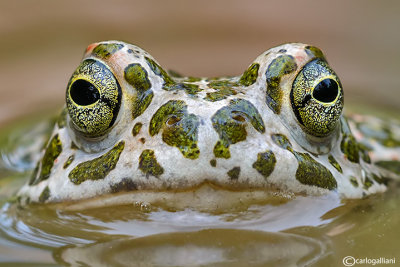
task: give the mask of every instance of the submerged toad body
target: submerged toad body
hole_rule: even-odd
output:
[[[342,116],[343,100],[342,85],[318,48],[298,43],[286,44],[271,49],[258,56],[241,76],[225,78],[194,78],[168,74],[148,53],[136,46],[117,41],[109,41],[89,45],[82,61],[71,77],[66,89],[66,104],[29,182],[20,189],[18,196],[34,202],[57,202],[90,198],[106,194],[148,192],[168,192],[195,191],[205,183],[221,190],[246,192],[247,196],[259,191],[289,192],[296,194],[319,195],[335,191],[339,197],[357,198],[372,193],[385,191],[387,178],[397,175],[379,167],[398,166],[396,159],[399,155],[398,127],[378,120],[372,120],[356,116],[348,121]],[[380,129],[385,125],[386,132]]]

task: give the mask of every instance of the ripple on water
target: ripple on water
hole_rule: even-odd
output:
[[[326,253],[326,245],[322,242],[311,238],[285,233],[273,233],[257,231],[230,229],[209,229],[193,232],[183,233],[179,232],[164,234],[159,234],[138,238],[123,238],[106,242],[99,242],[87,245],[70,246],[61,248],[55,252],[55,256],[59,262],[72,265],[88,264],[94,266],[128,266],[134,264],[138,266],[245,266],[254,265],[267,266],[303,266],[315,261]]]
[[[169,211],[154,209],[150,212],[144,212],[136,205],[128,205],[77,211],[71,211],[51,208],[51,206],[33,204],[23,207],[16,204],[5,203],[0,214],[0,230],[12,241],[55,253],[54,257],[59,263],[76,265],[80,262],[98,266],[125,264],[135,259],[135,264],[140,263],[161,266],[184,266],[191,262],[193,266],[205,264],[226,264],[231,263],[240,264],[252,260],[255,264],[280,263],[286,266],[309,262],[317,259],[326,252],[326,243],[317,238],[312,238],[294,234],[274,232],[305,225],[316,226],[327,223],[332,219],[319,219],[323,214],[339,205],[338,201],[326,196],[317,198],[300,197],[281,205],[252,206],[247,210],[218,214],[213,214],[191,210]],[[307,211],[301,208],[308,205]]]

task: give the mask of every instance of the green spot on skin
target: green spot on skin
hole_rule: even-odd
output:
[[[173,77],[177,78],[181,78],[184,76],[178,72],[174,70],[168,70],[168,74]]]
[[[266,95],[266,102],[268,106],[275,114],[279,114],[281,109],[282,101],[282,91],[280,87],[280,83],[282,76],[291,73],[297,69],[297,65],[293,57],[289,55],[281,55],[273,60],[268,67],[266,73],[267,90]]]
[[[299,164],[296,173],[296,179],[303,184],[312,185],[331,190],[337,188],[337,183],[330,171],[324,166],[315,160],[307,153],[302,153],[294,151],[287,137],[281,134],[275,134],[270,137],[280,147],[289,151],[295,156]]]
[[[109,43],[107,44],[100,44],[94,48],[92,54],[100,58],[106,59],[116,52],[123,48],[124,46],[124,45],[116,43]]]
[[[369,148],[363,144],[359,143],[358,142],[359,147],[359,151],[362,159],[363,159],[363,161],[370,164],[371,162],[371,160],[369,154]]]
[[[306,46],[305,49],[305,53],[306,51],[307,55],[311,57],[311,59],[316,58],[322,59],[325,60],[324,56],[321,50],[318,48],[314,46]]]
[[[400,161],[392,161],[388,160],[390,161],[381,161],[375,162],[376,165],[380,167],[390,171],[399,175],[400,175]]]
[[[60,129],[64,128],[66,124],[66,117],[68,112],[67,108],[64,108],[59,116],[57,120],[57,124]]]
[[[188,77],[183,81],[191,83],[194,82],[198,82],[202,80],[201,78],[195,77]]]
[[[120,155],[124,148],[124,141],[121,141],[113,147],[113,148],[103,155],[95,159],[78,164],[69,174],[69,178],[74,184],[78,185],[87,180],[96,180],[103,179],[107,176],[110,171],[114,169],[118,162]]]
[[[288,139],[285,135],[281,134],[272,134],[271,137],[272,141],[280,147],[284,149],[286,149],[290,151],[293,151],[291,145],[290,141]]]
[[[151,136],[156,135],[162,128],[162,138],[165,143],[171,146],[175,146],[180,150],[184,157],[191,159],[195,159],[199,157],[200,151],[197,146],[199,120],[197,116],[193,114],[189,114],[187,110],[187,106],[184,101],[178,100],[171,100],[161,106],[153,116],[150,122],[149,132]]]
[[[240,167],[235,167],[233,168],[227,172],[227,174],[230,178],[232,180],[237,180],[239,178],[240,172]]]
[[[304,184],[316,186],[327,189],[331,190],[337,188],[337,183],[330,171],[324,166],[312,158],[309,154],[296,152],[294,151],[293,153],[297,159],[299,164],[298,168],[296,172],[296,179]]]
[[[133,105],[133,118],[140,116],[147,108],[151,102],[153,97],[153,93],[151,89],[150,91],[151,85],[150,80],[149,80],[147,71],[139,64],[131,64],[126,67],[124,71],[124,76],[126,80],[130,85],[136,89],[137,95]]]
[[[215,92],[210,92],[206,94],[205,100],[213,102],[225,99],[226,98],[231,95],[235,95],[238,93],[231,87],[236,86],[238,84],[227,80],[216,80],[218,81],[213,81],[209,83],[208,82],[208,87],[212,88],[216,90]]]
[[[371,160],[369,156],[368,149],[365,145],[362,144],[357,142],[355,138],[352,134],[347,121],[344,117],[341,117],[341,123],[342,138],[340,146],[342,152],[346,157],[348,160],[354,163],[359,163],[360,161],[360,157],[367,163],[371,163]]]
[[[118,183],[110,185],[111,192],[114,193],[123,192],[123,191],[127,192],[132,191],[137,189],[137,186],[135,182],[128,178],[124,178]]]
[[[365,189],[369,189],[373,184],[373,181],[368,177],[366,177],[364,183],[364,187]]]
[[[346,156],[348,160],[355,163],[359,163],[359,148],[358,144],[353,135],[345,134],[344,134],[342,139],[340,148],[341,148],[342,153]]]
[[[43,203],[47,200],[49,199],[50,195],[50,190],[48,186],[46,186],[44,190],[42,192],[39,197],[39,202]]]
[[[147,57],[145,58],[149,66],[155,74],[161,77],[164,81],[163,87],[162,88],[167,91],[172,91],[183,90],[188,94],[192,96],[196,95],[199,92],[203,90],[201,89],[200,89],[198,85],[194,84],[184,83],[178,83],[171,78],[155,61]]]
[[[211,119],[213,127],[221,139],[216,144],[214,148],[214,156],[221,158],[230,158],[229,146],[238,142],[246,140],[247,134],[246,127],[249,122],[258,132],[263,133],[265,132],[265,128],[264,123],[258,111],[251,102],[243,99],[234,99],[230,101],[229,105],[222,108],[213,115]]]
[[[338,172],[342,173],[342,169],[340,165],[332,155],[329,155],[328,159],[330,163]]]
[[[379,176],[373,173],[371,173],[367,175],[369,176],[369,177],[374,180],[378,183],[381,184],[385,184],[386,186],[389,181],[389,178]]]
[[[212,159],[211,161],[210,159],[210,164],[212,167],[216,167],[217,161],[216,163],[216,159]]]
[[[192,96],[194,96],[199,92],[203,90],[201,89],[200,89],[198,85],[194,84],[184,83],[178,83],[171,87],[169,88],[172,90],[183,90],[188,94]]]
[[[139,133],[141,129],[143,124],[139,122],[135,124],[132,130],[132,135],[135,136]]]
[[[37,162],[36,166],[32,173],[28,184],[30,185],[34,185],[33,184],[38,174],[39,169],[40,165],[40,161],[38,162]]]
[[[149,90],[151,86],[150,80],[148,79],[148,75],[147,71],[139,64],[135,63],[134,64],[130,64],[125,68],[124,72],[124,76],[127,82],[134,87],[137,91],[142,92]]]
[[[356,178],[352,176],[351,176],[349,180],[351,184],[355,187],[358,187],[358,183]]]
[[[157,177],[162,174],[163,174],[164,170],[161,166],[157,161],[153,150],[145,149],[141,154],[139,158],[139,169],[144,173],[147,175],[151,175]]]
[[[164,81],[164,82],[167,87],[172,85],[176,83],[175,82],[155,61],[147,57],[145,57],[147,63],[151,69],[156,75],[161,77]]]
[[[378,142],[383,146],[391,148],[400,147],[400,140],[397,140],[394,135],[392,131],[390,126],[384,124],[379,127],[374,127],[364,122],[362,123],[357,123],[357,125],[358,129],[362,132],[364,136],[370,139],[374,140]]]
[[[133,119],[134,119],[141,115],[147,108],[150,104],[154,95],[154,93],[150,90],[149,90],[144,93],[137,96],[139,97],[134,101],[134,108],[132,114]]]
[[[381,144],[384,146],[391,148],[400,147],[400,141],[393,138],[393,136],[391,136],[387,139],[381,140]]]
[[[244,73],[240,79],[238,83],[244,86],[249,86],[255,83],[258,77],[258,72],[260,65],[257,63],[253,63]]]
[[[79,148],[72,140],[71,143],[70,148],[76,150],[74,149],[79,149]]]
[[[35,185],[39,183],[44,180],[47,180],[50,176],[51,170],[53,166],[55,161],[62,151],[62,145],[58,134],[52,138],[47,147],[44,155],[41,161],[41,168],[40,173],[37,179],[32,179],[30,185]]]
[[[223,158],[227,159],[230,158],[229,144],[222,140],[218,141],[214,147],[213,152],[215,156],[215,157],[219,158]]]
[[[66,162],[64,163],[63,168],[66,169],[74,160],[75,156],[74,155],[70,155],[72,156],[69,156]]]
[[[276,158],[273,152],[269,150],[263,153],[258,153],[257,157],[257,161],[254,162],[252,166],[255,169],[262,175],[266,178],[268,178],[273,171],[276,163]]]
[[[384,138],[380,140],[378,140],[383,146],[391,148],[400,147],[400,140],[399,140],[395,138],[393,133],[390,128],[391,127],[385,126],[382,129],[387,136],[387,138]]]
[[[246,100],[242,99],[233,99],[232,101],[231,99],[229,106],[231,110],[231,112],[233,116],[232,118],[237,121],[242,121],[243,117],[247,119],[251,124],[258,132],[263,133],[265,132],[265,126],[260,114],[259,113],[255,106],[250,102]]]

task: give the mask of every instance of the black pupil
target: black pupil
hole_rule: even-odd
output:
[[[325,79],[320,82],[316,86],[313,91],[313,98],[321,102],[327,103],[331,102],[335,100],[338,94],[338,85],[336,81],[332,79]]]
[[[70,89],[70,94],[72,99],[76,104],[84,106],[92,104],[96,102],[100,97],[99,91],[97,89],[94,85],[89,82],[85,80],[76,80],[72,85]]]

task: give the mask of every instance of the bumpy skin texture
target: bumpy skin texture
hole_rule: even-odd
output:
[[[30,181],[17,193],[20,197],[33,202],[55,202],[84,199],[96,196],[121,192],[193,190],[201,184],[208,183],[236,191],[276,189],[287,192],[316,195],[332,192],[341,197],[358,198],[373,193],[385,191],[387,179],[400,173],[399,155],[399,124],[373,119],[372,128],[368,128],[369,118],[357,116],[348,121],[341,114],[343,106],[343,89],[336,75],[327,64],[321,51],[315,47],[297,43],[281,45],[264,52],[252,62],[241,76],[226,78],[172,77],[146,52],[137,46],[117,41],[108,41],[89,45],[81,64],[74,73],[67,87],[66,101],[67,106],[62,113]],[[92,87],[86,89],[87,83],[94,83]],[[391,170],[385,172],[381,167]]]

